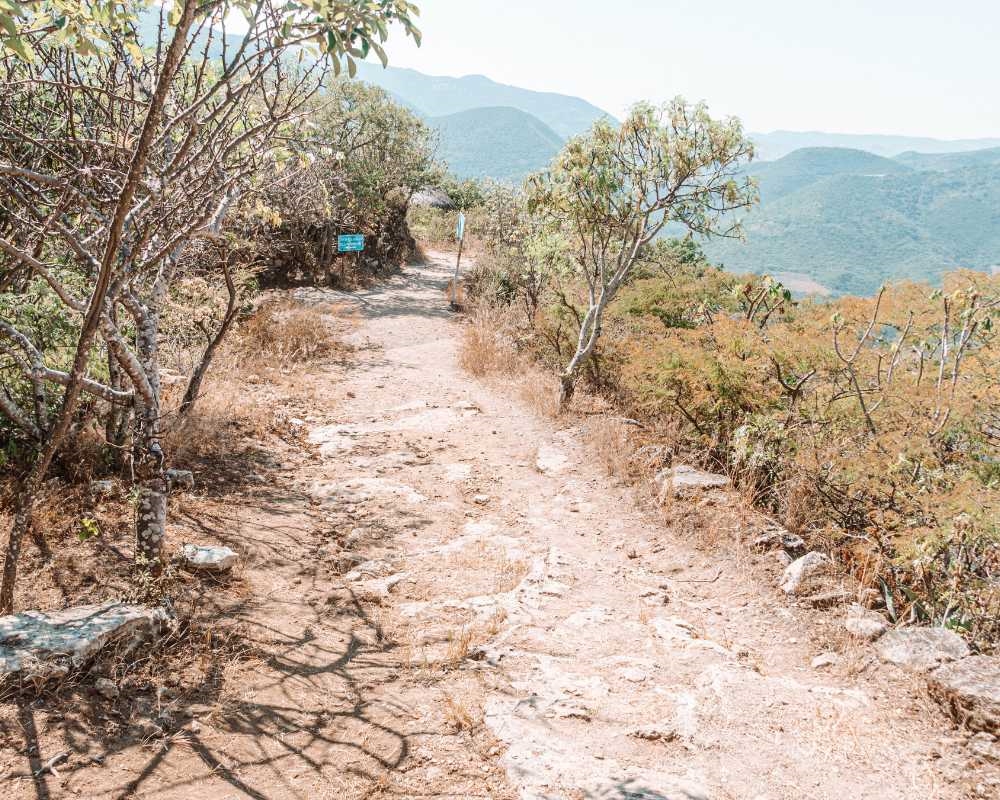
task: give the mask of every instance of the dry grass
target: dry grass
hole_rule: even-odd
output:
[[[240,326],[234,346],[250,367],[257,366],[295,365],[317,361],[330,354],[339,346],[331,320],[342,312],[339,307],[328,303],[305,305],[283,296],[264,301],[253,315]]]
[[[478,377],[514,374],[518,368],[518,357],[515,341],[512,335],[508,312],[486,307],[480,307],[473,313],[465,330],[459,353],[459,362],[466,371]]]
[[[447,650],[445,656],[445,665],[451,668],[455,668],[461,664],[469,655],[473,646],[474,632],[473,628],[469,626],[465,626],[456,631],[452,631],[449,636]]]
[[[631,471],[631,457],[633,450],[629,427],[617,419],[605,418],[593,422],[589,427],[588,437],[593,449],[610,476],[625,481],[629,479]]]
[[[450,695],[445,695],[443,707],[446,720],[451,728],[456,731],[474,731],[483,725],[484,714],[481,708],[475,708],[468,705],[463,699]]]
[[[527,561],[522,559],[510,559],[505,553],[497,558],[495,573],[495,593],[503,593],[512,590],[518,586],[529,570],[529,565]]]
[[[556,418],[560,412],[558,397],[559,393],[558,379],[553,375],[528,368],[519,378],[517,388],[519,396],[525,404],[543,418]]]

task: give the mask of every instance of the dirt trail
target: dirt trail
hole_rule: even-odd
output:
[[[317,453],[290,458],[282,478],[261,497],[250,497],[235,532],[214,526],[218,540],[242,540],[248,559],[245,596],[229,598],[228,612],[242,620],[257,649],[227,674],[228,700],[178,710],[196,718],[167,741],[113,753],[99,766],[80,768],[52,795],[178,798],[506,798],[631,800],[880,800],[966,797],[968,774],[946,740],[947,726],[909,678],[869,664],[862,649],[831,670],[812,669],[811,659],[837,639],[838,624],[792,611],[746,556],[722,557],[680,536],[710,518],[721,526],[740,524],[737,516],[675,505],[667,517],[641,509],[630,490],[614,485],[585,449],[578,425],[540,419],[513,395],[470,379],[456,363],[460,327],[446,307],[447,257],[435,253],[427,266],[414,267],[372,291],[349,296],[315,290],[298,293],[305,302],[335,298],[357,310],[356,364],[312,376],[322,391],[297,413]]]

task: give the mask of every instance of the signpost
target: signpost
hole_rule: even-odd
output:
[[[365,246],[365,237],[361,234],[348,234],[346,235],[338,235],[337,240],[338,252],[360,252],[364,250]]]
[[[465,213],[459,212],[456,230],[456,238],[458,242],[458,250],[454,275],[451,289],[451,305],[452,309],[457,309],[457,286],[459,275],[459,269],[464,237],[465,223]]]
[[[346,234],[337,236],[337,247],[338,253],[355,253],[356,265],[357,270],[357,260],[360,256],[356,255],[365,249],[365,237],[361,234]],[[341,280],[343,283],[344,277],[344,262],[341,262]]]

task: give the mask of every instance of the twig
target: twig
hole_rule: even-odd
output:
[[[668,577],[667,580],[675,582],[707,583],[713,583],[718,580],[724,570],[720,567],[712,578],[691,579],[671,578]],[[661,586],[661,588],[666,588],[665,586]]]
[[[58,774],[55,769],[55,765],[67,759],[70,755],[69,751],[64,751],[54,756],[47,761],[39,769],[34,772],[34,777],[39,777],[47,772],[58,778]]]

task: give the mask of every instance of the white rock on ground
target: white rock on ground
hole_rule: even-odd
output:
[[[50,676],[66,673],[70,667],[79,667],[93,658],[103,648],[113,643],[126,643],[130,645],[155,636],[169,619],[163,609],[113,602],[79,606],[47,614],[39,611],[29,611],[0,618],[0,675],[18,674]]]
[[[237,553],[228,547],[198,546],[191,544],[185,544],[182,550],[182,555],[185,565],[193,569],[214,572],[223,572],[232,568],[238,559]]]
[[[816,551],[812,551],[790,563],[785,569],[781,580],[780,587],[786,594],[793,595],[799,593],[807,578],[828,567],[830,559],[825,555]]]
[[[1000,658],[980,655],[968,657],[940,667],[932,672],[928,678],[928,687],[931,694],[958,723],[971,729],[1000,735]]]
[[[719,489],[727,487],[731,481],[724,475],[705,472],[686,465],[679,465],[674,467],[660,471],[655,477],[655,482],[658,488],[661,502],[670,497],[679,498],[710,489]]]
[[[885,662],[895,664],[909,671],[922,672],[931,670],[943,663],[963,658],[969,655],[969,649],[963,639],[952,631],[942,627],[924,628],[911,627],[894,630],[882,635],[877,644],[878,655]]]
[[[888,628],[888,622],[882,615],[875,611],[869,610],[858,604],[852,604],[848,611],[844,624],[847,631],[854,636],[871,641],[876,639],[885,633]]]
[[[815,669],[823,669],[828,667],[835,666],[839,663],[840,659],[836,653],[830,652],[825,652],[812,659],[811,665]]]

